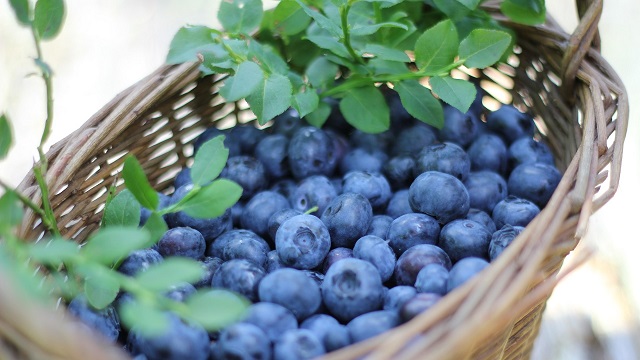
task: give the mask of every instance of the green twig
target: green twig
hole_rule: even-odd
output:
[[[13,189],[7,184],[0,180],[0,187],[4,188],[6,190],[4,191],[9,191],[15,194],[22,203],[33,211],[38,215],[44,219],[45,215],[44,211],[27,197],[17,191]]]
[[[354,60],[364,65],[365,63],[363,58],[357,54],[353,48],[351,43],[349,27],[348,20],[348,14],[351,7],[350,4],[346,4],[340,7],[341,22],[343,33],[343,42],[349,53]]]
[[[43,205],[44,214],[43,218],[43,222],[47,228],[52,233],[57,236],[61,236],[60,232],[58,228],[56,219],[52,209],[51,204],[49,200],[49,191],[48,186],[44,178],[41,166],[36,166],[33,170],[36,179],[41,190],[41,194]]]

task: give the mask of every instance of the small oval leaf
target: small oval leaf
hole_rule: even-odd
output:
[[[246,100],[249,104],[259,123],[263,125],[268,121],[281,114],[291,106],[292,88],[291,82],[288,77],[283,75],[274,73],[261,80],[260,84],[256,88],[251,95],[247,96]]]
[[[185,283],[193,283],[201,279],[203,274],[203,269],[201,264],[197,261],[189,258],[177,257],[171,257],[148,268],[146,271],[140,272],[135,277],[141,285],[152,291],[166,291],[175,286]]]
[[[115,226],[102,229],[87,240],[87,242],[81,249],[85,256],[93,261],[105,264],[110,265],[121,259],[125,258],[131,252],[135,250],[145,248],[149,242],[150,238],[150,234],[147,230],[134,227],[128,227]]]
[[[459,52],[460,58],[464,60],[464,65],[470,68],[484,68],[493,65],[500,59],[511,43],[511,35],[504,31],[484,29],[475,29],[460,43]]]
[[[456,108],[465,114],[474,100],[476,95],[476,88],[471,82],[459,79],[455,79],[447,76],[445,77],[432,77],[429,81],[433,92],[441,98],[442,100]]]
[[[239,100],[248,96],[258,87],[263,80],[265,76],[260,66],[252,61],[245,61],[239,65],[234,75],[226,79],[223,86],[220,89],[220,93],[225,99],[225,100],[230,102]]]
[[[79,248],[78,244],[72,241],[61,238],[55,238],[48,241],[43,239],[37,243],[29,245],[28,250],[29,255],[36,263],[51,265],[58,265],[76,256],[79,252]]]
[[[9,119],[4,113],[0,117],[0,160],[5,158],[8,154],[9,150],[11,147],[13,142],[12,131]]]
[[[203,186],[209,183],[219,176],[226,164],[229,154],[229,150],[224,145],[225,135],[219,135],[207,141],[199,147],[195,155],[194,161],[190,171],[192,182],[197,185]]]
[[[372,85],[361,87],[348,90],[343,98],[340,102],[339,107],[347,122],[362,131],[369,133],[377,133],[382,132],[388,129],[390,124],[390,112],[385,99],[378,88]]]
[[[451,20],[444,20],[424,32],[417,40],[415,46],[415,61],[420,70],[427,75],[433,75],[438,73],[439,71],[453,63],[455,57],[458,51],[458,35],[455,26]]]
[[[203,289],[190,296],[185,302],[189,310],[189,318],[193,321],[198,323],[206,329],[210,331],[218,330],[241,319],[250,303],[246,298],[232,292],[220,289]]]
[[[104,213],[102,221],[102,227],[117,226],[137,226],[140,221],[140,205],[133,194],[127,189],[125,189],[117,194],[107,205],[104,210]]]
[[[222,215],[226,210],[232,206],[239,200],[242,193],[242,188],[236,183],[227,179],[218,179],[200,189],[191,197],[180,206],[178,210],[181,210],[191,217],[198,218],[214,218]]]
[[[61,29],[65,14],[65,6],[63,0],[38,0],[35,5],[34,18],[34,26],[39,35],[44,41],[55,37]]]
[[[394,84],[394,89],[399,95],[404,108],[414,117],[424,122],[437,128],[442,128],[444,121],[444,112],[441,104],[438,100],[434,98],[430,90],[421,85],[418,81],[412,80],[406,80]]]
[[[131,192],[142,206],[151,210],[156,210],[159,202],[159,198],[157,193],[150,184],[145,174],[143,169],[138,161],[134,156],[130,155],[125,161],[122,173],[126,186]]]

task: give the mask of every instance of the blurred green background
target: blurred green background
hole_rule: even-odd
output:
[[[634,281],[640,274],[640,236],[637,228],[640,175],[640,145],[637,119],[640,113],[636,107],[640,102],[640,69],[635,63],[640,57],[640,42],[636,37],[640,32],[640,1],[634,0],[605,1],[600,27],[603,54],[625,82],[631,103],[631,116],[625,148],[621,182],[617,195],[602,209],[592,216],[588,233],[579,246],[597,249],[594,257],[559,284],[548,304],[539,338],[532,356],[536,359],[639,359],[640,281]],[[49,144],[55,143],[78,127],[119,92],[162,65],[171,39],[176,31],[185,24],[200,24],[217,27],[216,12],[220,0],[115,0],[109,1],[69,0],[64,28],[57,38],[43,45],[44,57],[54,70],[55,121]],[[35,54],[30,33],[17,25],[7,1],[0,1],[0,112],[7,112],[13,122],[15,145],[8,159],[0,161],[0,178],[9,184],[17,185],[33,163],[45,116],[44,89],[40,78],[27,76],[36,70],[31,59]],[[571,0],[547,1],[548,11],[568,32],[577,24],[575,5]]]

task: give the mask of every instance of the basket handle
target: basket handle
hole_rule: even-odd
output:
[[[598,25],[603,9],[603,0],[576,0],[577,9],[580,22],[570,37],[562,61],[562,91],[567,99],[573,98],[570,94],[574,93],[574,86],[580,65],[582,61],[591,48],[599,52],[601,43],[598,29]]]

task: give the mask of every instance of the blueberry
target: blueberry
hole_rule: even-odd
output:
[[[258,360],[268,360],[272,359],[272,354],[271,343],[263,330],[254,324],[241,322],[233,324],[222,330],[218,340],[213,349],[212,354],[214,359]]]
[[[192,285],[188,283],[182,283],[178,285],[173,285],[165,294],[165,296],[174,301],[180,302],[184,302],[188,297],[196,293],[197,289]]]
[[[394,219],[390,216],[386,215],[374,215],[368,230],[367,229],[366,235],[374,235],[383,239],[386,239],[387,237],[388,230],[390,226]]]
[[[204,255],[206,243],[201,233],[194,229],[187,227],[176,227],[171,229],[170,229],[162,236],[157,245],[158,252],[164,257],[173,256],[188,257],[199,261]]]
[[[528,225],[531,220],[541,212],[538,206],[532,202],[528,200],[509,195],[503,200],[498,203],[493,209],[492,218],[497,229],[507,224],[514,226],[520,226],[524,227]]]
[[[336,166],[333,139],[322,130],[311,126],[307,126],[299,129],[292,135],[288,148],[288,152],[289,162],[293,176],[297,179],[302,179],[312,175],[319,175],[330,176],[333,172]]]
[[[391,152],[392,156],[404,155],[408,155],[412,156],[418,153],[426,146],[436,143],[437,139],[436,133],[433,128],[423,123],[417,123],[401,130],[398,134]]]
[[[267,302],[259,302],[249,306],[243,319],[242,322],[249,323],[258,326],[266,335],[270,341],[276,341],[281,334],[288,330],[298,328],[298,321],[292,312],[284,306],[275,303]]]
[[[231,209],[227,209],[224,214],[214,218],[194,218],[181,211],[175,213],[167,214],[165,220],[170,228],[179,227],[190,227],[200,232],[203,236],[208,245],[217,237],[225,231],[232,227]],[[191,184],[187,184],[177,189],[171,197],[171,204],[177,203],[189,193],[194,186]]]
[[[444,142],[451,142],[463,147],[465,147],[471,143],[477,136],[479,131],[478,126],[478,120],[474,118],[477,116],[471,111],[464,113],[452,106],[446,104],[443,107],[444,117],[445,119],[443,127],[439,130],[438,135],[439,139]]]
[[[331,240],[329,231],[323,222],[315,216],[309,215],[300,215],[290,218],[281,225],[276,234],[275,246],[278,254],[282,262],[288,266],[300,269],[312,269],[320,265],[330,249],[331,245]]]
[[[316,314],[303,321],[300,325],[300,329],[307,329],[313,332],[323,344],[327,352],[330,352],[347,346],[351,344],[351,340],[349,332],[346,326],[341,324],[332,316],[325,314]]]
[[[547,203],[561,180],[562,174],[552,165],[541,163],[528,163],[517,166],[511,173],[507,182],[509,194],[530,200],[535,203],[538,207],[543,208]]]
[[[416,290],[421,293],[435,293],[444,296],[447,292],[447,284],[449,276],[449,270],[443,266],[437,263],[433,263],[427,265],[420,270],[416,279],[415,286]]]
[[[497,135],[488,133],[479,136],[476,140],[473,141],[467,150],[469,156],[471,167],[471,171],[477,171],[486,170],[495,172],[502,175],[506,174],[508,161],[507,154],[507,148],[503,140]]]
[[[302,127],[308,125],[305,121],[301,119],[298,113],[295,109],[291,108],[280,115],[279,115],[274,118],[273,129],[275,133],[284,135],[290,137],[298,130]]]
[[[428,171],[417,177],[409,188],[409,200],[411,208],[416,212],[424,213],[433,217],[441,224],[445,224],[455,219],[465,217],[470,207],[470,201],[468,192],[462,182],[454,176],[444,173],[432,171]]]
[[[395,219],[405,214],[408,214],[413,212],[409,202],[409,188],[396,191],[392,196],[387,206],[386,214]]]
[[[412,286],[402,285],[398,285],[400,286],[395,286],[388,290],[388,291],[385,295],[383,309],[386,310],[393,310],[397,311],[410,299],[414,297],[417,293],[416,288]]]
[[[206,256],[201,262],[203,269],[203,275],[200,281],[194,283],[195,288],[210,287],[212,279],[214,274],[220,266],[224,261],[218,257],[214,257]]]
[[[201,326],[185,324],[177,315],[167,314],[168,326],[159,334],[151,336],[146,336],[133,330],[129,332],[127,341],[130,349],[133,354],[144,354],[150,360],[180,360],[184,359],[203,360],[208,359],[209,353],[209,338],[207,333]]]
[[[153,249],[142,249],[140,250],[135,250],[128,255],[122,262],[118,268],[118,271],[126,275],[134,276],[140,272],[146,271],[152,265],[163,261],[162,255],[157,251]]]
[[[158,192],[159,203],[158,204],[158,210],[161,210],[170,205],[171,201],[171,197],[162,193]],[[139,226],[143,226],[146,222],[151,214],[151,210],[148,209],[141,206]]]
[[[202,133],[197,137],[194,143],[194,155],[204,143],[220,135],[225,135],[224,145],[229,151],[229,156],[235,156],[241,154],[241,149],[240,144],[232,139],[229,135],[229,130],[221,130],[214,127],[209,127]]]
[[[312,331],[305,329],[296,329],[287,331],[274,343],[274,359],[281,360],[306,360],[315,358],[322,355],[326,352],[322,343]]]
[[[471,208],[475,208],[486,212],[491,213],[496,204],[504,199],[508,194],[508,189],[506,180],[499,174],[491,171],[479,171],[477,172],[471,172],[468,177],[464,182],[465,187],[469,194]]]
[[[554,158],[550,149],[546,143],[530,138],[524,137],[513,142],[508,149],[508,159],[509,169],[513,169],[521,164],[528,163],[545,163],[550,165],[554,165]]]
[[[346,258],[353,258],[353,251],[351,248],[339,247],[331,249],[325,258],[323,265],[323,271],[325,274],[332,265],[336,262]]]
[[[302,271],[290,268],[276,270],[266,275],[260,284],[259,289],[259,293],[260,301],[275,303],[283,306],[291,311],[300,322],[316,312],[320,306],[322,301],[320,294],[320,289],[316,282],[313,280]]]
[[[266,237],[268,234],[270,217],[275,213],[281,210],[290,208],[289,200],[282,195],[274,191],[261,191],[253,196],[246,204],[240,221],[242,228],[250,230],[262,237]]]
[[[231,128],[228,136],[230,140],[239,144],[240,148],[242,154],[253,154],[255,149],[257,145],[262,139],[266,137],[266,133],[255,127],[252,122],[247,124],[239,124]]]
[[[432,293],[418,293],[416,296],[409,300],[400,308],[399,313],[401,320],[404,322],[410,321],[412,319],[435,305],[442,297],[441,295]]]
[[[385,282],[391,278],[394,270],[396,259],[396,255],[389,245],[388,242],[377,236],[373,235],[366,235],[356,241],[353,251],[353,256],[355,258],[367,261],[373,264],[377,269],[383,282]]]
[[[347,258],[333,264],[328,270],[326,274],[325,279],[321,287],[323,300],[328,310],[340,321],[347,322],[359,315],[380,309],[383,301],[383,285],[377,270],[374,265],[366,261],[353,258]]]
[[[330,181],[334,188],[336,192],[336,194],[340,194],[343,192],[342,189],[342,178],[340,177],[334,177],[330,179]]]
[[[357,193],[365,196],[368,200],[373,210],[385,210],[392,195],[390,186],[386,178],[381,173],[372,173],[360,171],[352,171],[345,174],[343,177],[342,189],[343,193]]]
[[[320,175],[314,175],[301,180],[300,182],[295,190],[290,194],[289,199],[290,204],[293,209],[303,212],[305,212],[315,206],[319,209],[313,214],[321,214],[325,210],[327,206],[337,195],[335,189],[330,180],[326,176]]]
[[[320,272],[311,270],[302,270],[302,271],[305,275],[311,279],[319,286],[321,286],[321,285],[324,280],[324,274]]]
[[[214,274],[211,285],[214,288],[221,288],[230,290],[242,295],[253,302],[258,301],[258,287],[265,274],[263,268],[250,261],[243,259],[232,259],[223,263]]]
[[[176,176],[174,179],[173,184],[174,188],[178,188],[182,186],[187,184],[192,183],[191,174],[191,169],[188,167],[184,167]]]
[[[285,208],[287,209],[282,209],[273,213],[269,218],[267,223],[268,229],[268,233],[271,239],[275,241],[276,233],[278,229],[284,221],[289,219],[294,216],[301,215],[303,214],[303,212],[289,208]]]
[[[225,232],[211,244],[207,250],[207,255],[220,258],[224,261],[235,259],[244,259],[253,262],[258,266],[263,267],[267,260],[267,254],[271,249],[266,241],[252,231],[243,229],[236,229]]]
[[[373,213],[370,203],[363,195],[354,193],[343,193],[331,201],[322,215],[321,219],[330,233],[332,247],[347,247],[351,248],[360,237],[364,236],[372,221]]]
[[[451,268],[447,285],[447,291],[449,292],[465,283],[484,269],[490,265],[485,259],[474,257],[467,257],[459,261]]]
[[[414,170],[416,166],[416,162],[413,156],[407,155],[399,155],[388,160],[383,166],[382,171],[392,188],[395,189],[407,188],[414,179]]]
[[[521,112],[512,105],[505,104],[498,109],[492,112],[489,112],[486,117],[487,121],[487,128],[499,134],[505,141],[505,143],[509,145],[519,138],[525,137],[529,138],[533,137],[535,125],[531,116]]]
[[[271,251],[267,253],[267,260],[264,267],[267,273],[270,273],[278,269],[285,268],[287,267],[280,259],[278,255],[276,250],[271,250]]]
[[[416,162],[414,170],[414,176],[416,177],[425,172],[430,171],[436,171],[449,174],[460,180],[465,180],[470,171],[470,162],[469,155],[465,152],[463,148],[453,143],[445,142],[424,147],[416,156]]]
[[[239,227],[241,226],[242,214],[244,210],[246,204],[242,201],[238,201],[237,203],[232,206],[230,210],[231,210],[232,223],[234,227]]]
[[[297,183],[293,180],[288,178],[284,178],[275,182],[271,187],[270,190],[277,192],[281,194],[287,198],[289,198],[294,191],[295,191],[297,187]]]
[[[449,256],[454,263],[463,258],[472,256],[483,258],[488,258],[488,248],[492,233],[483,225],[471,220],[459,219],[446,224],[441,230],[438,244]]]
[[[340,163],[340,173],[345,174],[351,171],[381,172],[384,164],[385,164],[388,158],[387,154],[379,150],[366,150],[362,148],[354,148],[345,154]]]
[[[437,244],[440,231],[440,227],[437,221],[431,216],[419,213],[408,213],[397,218],[391,223],[386,237],[389,241],[391,247],[398,256],[402,255],[407,249],[419,244]]]
[[[290,174],[290,170],[288,162],[288,148],[289,140],[284,134],[273,134],[262,139],[256,146],[254,155],[263,165],[266,173],[272,180],[284,178]]]
[[[393,141],[394,137],[393,133],[389,130],[382,132],[373,134],[364,132],[356,129],[351,133],[349,138],[350,142],[354,148],[360,148],[364,150],[369,152],[380,151],[387,154],[387,150]]]
[[[396,263],[396,267],[394,273],[395,278],[398,285],[408,285],[413,286],[416,281],[418,273],[427,265],[433,263],[437,263],[443,266],[447,269],[451,269],[451,261],[446,252],[437,246],[428,244],[420,244],[410,248],[399,257]]]
[[[348,139],[343,135],[331,129],[326,130],[327,135],[329,135],[333,142],[334,146],[334,151],[333,153],[335,163],[336,161],[336,166],[341,163],[342,160],[346,154],[350,149],[350,144]]]
[[[397,312],[392,310],[379,310],[360,315],[350,321],[347,325],[351,338],[354,343],[362,341],[374,337],[399,325],[401,323]]]
[[[99,334],[109,341],[113,342],[117,341],[121,331],[120,321],[117,313],[113,306],[110,305],[100,310],[95,309],[91,307],[84,296],[77,296],[71,300],[67,307],[67,309],[73,316],[98,334]]]
[[[504,250],[508,246],[513,242],[513,241],[525,228],[521,226],[512,226],[507,224],[503,226],[500,230],[495,231],[492,235],[489,247],[489,259],[492,261],[496,259]]]
[[[252,156],[246,155],[242,155],[238,156],[232,156],[228,158],[227,163],[220,175],[220,177],[229,179],[235,182],[241,186],[243,190],[241,197],[241,199],[249,199],[256,193],[266,188],[267,182],[264,167],[261,162]]]
[[[480,223],[487,227],[488,230],[492,233],[496,231],[496,226],[493,220],[490,215],[486,212],[475,208],[470,208],[468,213],[466,219],[475,221]]]

